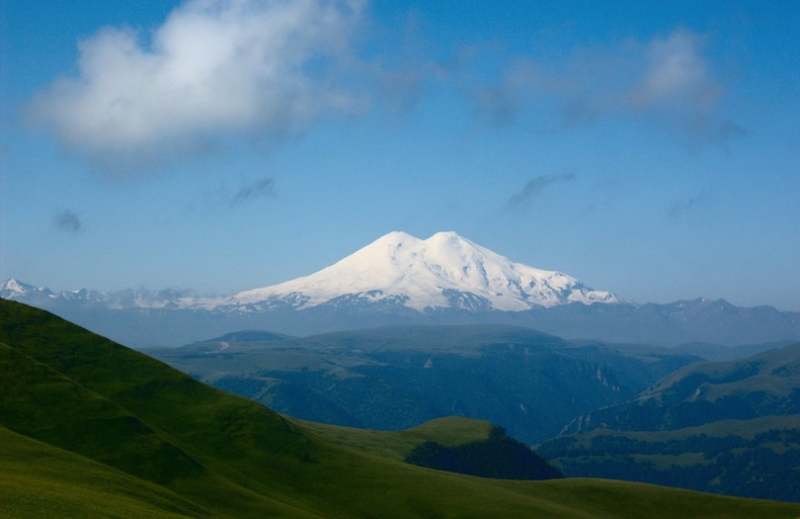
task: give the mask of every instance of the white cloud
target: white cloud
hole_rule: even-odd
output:
[[[227,137],[256,136],[267,139],[299,133],[324,114],[360,112],[380,96],[382,106],[412,107],[431,81],[469,93],[478,114],[494,125],[509,125],[532,105],[556,107],[569,125],[606,117],[640,118],[677,131],[694,142],[725,141],[747,132],[734,122],[719,117],[718,106],[724,91],[704,53],[704,38],[682,28],[648,41],[627,40],[611,46],[577,49],[558,59],[536,59],[531,55],[509,60],[505,73],[493,81],[485,81],[483,72],[463,63],[450,67],[431,61],[426,52],[413,52],[421,38],[414,31],[411,45],[401,37],[400,56],[380,56],[364,62],[353,49],[353,39],[364,23],[364,0],[188,0],[170,14],[161,26],[146,34],[123,28],[108,28],[79,43],[78,75],[59,79],[35,97],[30,107],[34,120],[54,132],[66,146],[106,165],[136,165],[198,148]]]
[[[363,14],[361,1],[317,0],[190,0],[175,10],[147,37],[128,29],[107,28],[79,44],[78,76],[58,80],[34,99],[31,108],[34,120],[51,128],[68,147],[104,161],[142,160],[192,148],[222,135],[253,132],[269,135],[291,134],[304,128],[319,115],[332,111],[350,111],[358,100],[335,87],[331,72],[339,61],[347,61],[352,37]]]
[[[646,66],[641,80],[630,98],[635,105],[643,106],[677,102],[690,103],[694,110],[705,112],[712,108],[721,94],[721,88],[711,75],[706,59],[701,55],[702,38],[684,30],[674,31],[668,38],[652,40],[646,49]]]

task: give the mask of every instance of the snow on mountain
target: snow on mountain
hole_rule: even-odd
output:
[[[35,287],[22,283],[17,280],[13,278],[9,278],[0,288],[0,293],[7,293],[9,296],[13,294],[23,294]]]
[[[465,310],[521,311],[540,306],[546,307],[575,302],[587,304],[619,302],[610,292],[593,290],[572,277],[560,272],[544,270],[513,262],[452,232],[438,232],[425,241],[403,232],[391,232],[336,263],[316,273],[279,284],[245,291],[226,297],[199,297],[190,291],[169,289],[161,290],[132,289],[107,292],[85,289],[66,291],[55,291],[26,284],[12,278],[0,286],[0,297],[46,306],[69,304],[98,306],[116,310],[131,309],[168,309],[240,311],[248,312],[268,310],[274,306],[305,309],[333,302],[398,304],[418,311],[440,308],[455,308]]]
[[[215,300],[194,297],[192,292],[188,290],[164,289],[160,290],[130,289],[106,292],[84,289],[57,291],[24,283],[11,277],[0,286],[0,298],[15,300],[46,307],[59,304],[75,304],[100,306],[112,309],[147,308],[151,309],[186,308],[193,308],[205,305],[207,301]]]
[[[0,297],[7,299],[14,299],[18,300],[27,299],[38,297],[54,297],[54,294],[49,289],[34,286],[20,281],[14,278],[8,278],[0,287]]]
[[[588,288],[573,277],[560,272],[544,270],[513,262],[452,232],[438,232],[425,241],[403,232],[391,232],[336,263],[316,273],[275,285],[236,293],[226,303],[230,305],[243,305],[288,300],[297,308],[308,308],[323,304],[343,296],[357,296],[369,301],[396,301],[416,310],[454,307],[470,309],[478,306],[505,311],[521,311],[537,306],[547,307],[574,302],[587,304],[619,302],[613,294]]]
[[[262,330],[301,335],[375,326],[431,324],[510,324],[526,326],[568,338],[587,337],[605,341],[668,345],[696,342],[736,345],[800,339],[800,312],[783,312],[771,307],[742,308],[721,300],[688,300],[665,304],[623,302],[611,293],[591,289],[569,275],[516,263],[451,232],[438,233],[425,240],[394,231],[319,272],[280,284],[219,297],[204,297],[187,290],[149,290],[141,288],[106,292],[86,289],[61,291],[30,285],[12,278],[0,285],[0,298],[11,299],[42,308],[117,341],[138,347],[177,346],[240,330]],[[611,312],[608,306],[593,303],[618,303]]]

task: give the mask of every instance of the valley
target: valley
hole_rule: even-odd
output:
[[[488,420],[507,429],[512,436],[533,445],[567,475],[634,480],[734,495],[800,501],[797,457],[798,371],[794,368],[800,357],[798,345],[769,344],[726,347],[699,345],[671,348],[567,340],[521,327],[464,325],[454,326],[390,327],[324,334],[302,338],[266,332],[238,332],[174,349],[151,351],[155,356],[200,380],[298,418],[351,427],[399,431],[442,416],[457,415]],[[709,361],[689,352],[736,358],[728,361]]]
[[[514,436],[532,444],[557,434],[572,418],[601,407],[624,402],[675,369],[701,359],[688,355],[673,354],[667,349],[618,346],[595,342],[572,342],[519,326],[442,326],[392,327],[325,334],[302,338],[255,332],[236,333],[174,349],[149,351],[153,355],[204,382],[254,400],[291,416],[341,425],[382,429],[404,429],[441,416],[456,415],[485,419],[503,425]]]

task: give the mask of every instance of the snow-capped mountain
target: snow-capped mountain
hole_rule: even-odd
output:
[[[189,290],[161,290],[131,289],[107,292],[86,289],[57,291],[10,279],[0,286],[0,297],[43,308],[125,344],[139,347],[180,345],[239,330],[265,330],[297,335],[389,325],[429,324],[510,324],[529,327],[568,338],[588,338],[620,342],[671,344],[694,342],[741,344],[800,339],[800,312],[783,312],[771,307],[741,308],[722,300],[693,300],[662,304],[638,304],[621,301],[610,292],[593,290],[567,274],[536,268],[511,261],[452,232],[441,232],[423,240],[402,232],[392,232],[328,267],[310,275],[274,285],[217,297],[202,297]]]
[[[569,303],[615,303],[618,299],[609,292],[590,289],[572,277],[560,272],[543,270],[512,261],[452,232],[439,232],[424,240],[403,232],[391,232],[327,268],[310,275],[272,286],[244,291],[234,295],[225,303],[235,305],[250,305],[288,299],[295,308],[307,309],[346,296],[373,302],[391,301],[419,311],[438,308],[453,308],[483,310],[518,311]]]
[[[147,309],[170,308],[186,308],[195,307],[206,301],[213,301],[212,299],[195,297],[191,291],[174,289],[151,290],[143,289],[129,289],[105,292],[83,288],[74,290],[55,291],[45,287],[39,287],[11,278],[0,285],[0,298],[19,301],[38,306],[49,307],[53,305],[62,305],[71,303],[92,306],[99,306],[111,309],[120,309],[143,308]]]
[[[38,287],[25,283],[11,277],[0,286],[0,297],[5,299],[27,301],[40,298],[48,298],[52,299],[57,297],[57,294],[46,288]]]
[[[271,286],[243,291],[227,297],[210,298],[197,296],[186,290],[157,290],[134,289],[106,292],[84,289],[58,292],[26,284],[11,278],[0,287],[0,297],[35,303],[77,302],[117,309],[135,308],[150,309],[197,309],[252,312],[279,306],[297,309],[307,309],[332,302],[345,300],[352,304],[391,303],[419,311],[439,309],[519,311],[570,303],[616,303],[618,299],[609,292],[590,289],[572,277],[560,272],[543,270],[512,261],[452,232],[439,232],[424,240],[403,232],[391,232],[336,263],[313,274]]]

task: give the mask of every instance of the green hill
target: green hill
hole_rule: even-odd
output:
[[[565,432],[579,432],[602,427],[617,430],[643,431],[681,429],[721,420],[743,420],[765,416],[800,414],[800,344],[794,344],[734,361],[700,363],[687,366],[667,376],[631,401],[598,410],[576,419],[566,428]]]
[[[715,422],[695,427],[666,431],[616,431],[602,428],[549,440],[538,447],[537,451],[570,476],[598,477],[633,480],[733,495],[800,501],[800,416],[780,416]]]
[[[448,446],[455,446],[485,440],[493,429],[490,422],[453,416],[432,420],[411,429],[399,431],[384,431],[337,426],[313,422],[298,421],[306,431],[318,436],[331,443],[344,447],[372,453],[387,458],[403,460],[420,444],[426,441],[432,441]]]
[[[504,430],[488,422],[457,417],[446,417],[428,422],[417,427],[403,431],[391,432],[351,428],[306,422],[307,427],[332,442],[355,449],[371,451],[383,456],[405,461],[417,465],[462,473],[502,479],[545,479],[560,478],[561,474],[542,459],[527,446],[507,436]]]
[[[11,517],[452,517],[623,517],[627,516],[790,517],[800,515],[800,507],[783,503],[725,498],[653,486],[594,480],[510,481],[481,478],[418,467],[402,462],[404,450],[426,440],[457,445],[479,440],[486,425],[440,423],[398,434],[392,453],[369,447],[364,435],[291,421],[254,402],[215,390],[153,359],[98,336],[43,311],[0,300],[0,494],[0,514]]]
[[[209,512],[159,485],[143,480],[71,452],[60,449],[0,427],[0,517],[74,517],[79,516],[129,518],[134,517],[148,518],[168,517],[206,516]]]
[[[597,410],[573,421],[560,437],[546,442],[540,447],[541,453],[552,460],[568,475],[619,478],[663,484],[733,495],[800,501],[800,343],[760,353],[737,361],[700,363],[683,368],[668,376],[629,402]]]

